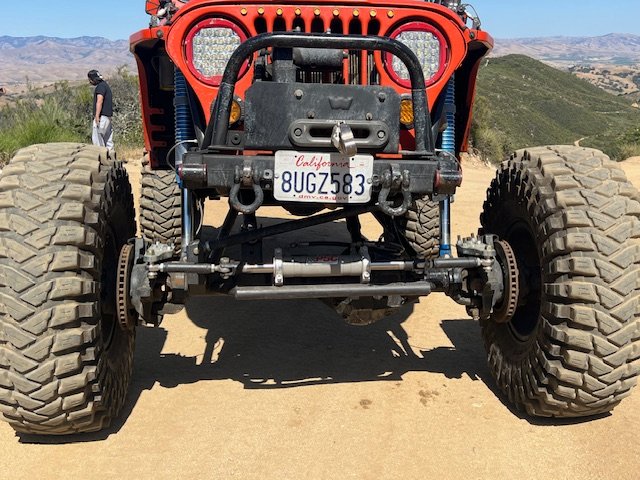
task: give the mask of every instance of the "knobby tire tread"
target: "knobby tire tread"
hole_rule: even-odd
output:
[[[510,215],[527,216],[539,250],[542,285],[538,326],[533,341],[526,346],[513,340],[506,332],[507,325],[500,325],[490,319],[480,322],[490,369],[499,387],[516,406],[535,416],[554,417],[580,417],[608,412],[630,393],[640,373],[640,281],[640,197],[618,166],[597,150],[570,146],[535,147],[516,152],[499,170],[489,189],[481,220],[485,231],[500,234]]]
[[[176,252],[180,251],[181,243],[181,228],[182,224],[181,213],[181,191],[176,179],[174,170],[152,170],[149,166],[148,161],[144,160],[143,165],[141,184],[142,184],[140,203],[140,226],[143,237],[152,242],[159,242],[165,244],[174,244]]]
[[[105,428],[123,407],[132,369],[135,332],[125,333],[117,328],[108,347],[101,331],[103,272],[116,266],[103,264],[103,253],[108,232],[119,245],[135,235],[133,200],[127,174],[121,163],[113,160],[105,148],[68,143],[36,145],[20,150],[0,175],[0,411],[17,432],[55,435],[95,431]]]
[[[427,198],[416,199],[406,213],[401,219],[400,226],[406,239],[419,257],[425,259],[430,259],[435,258],[439,255],[440,229],[439,204]]]

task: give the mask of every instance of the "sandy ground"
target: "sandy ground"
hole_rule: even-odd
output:
[[[103,434],[78,437],[70,442],[33,443],[34,439],[17,437],[6,424],[0,423],[0,473],[5,478],[124,478],[355,479],[419,478],[502,479],[640,479],[640,392],[628,397],[611,415],[586,422],[538,421],[513,412],[497,392],[487,369],[477,324],[467,318],[464,310],[442,295],[434,295],[373,328],[346,327],[335,313],[317,301],[236,303],[225,299],[194,299],[183,313],[168,317],[159,329],[139,328],[134,374],[129,399],[121,419]],[[494,171],[482,165],[467,165],[465,181],[453,207],[453,235],[475,232],[484,195]],[[622,165],[640,186],[640,157]],[[210,224],[220,224],[224,210],[214,204],[206,216]],[[372,221],[364,223],[370,235],[378,231]],[[133,181],[137,185],[137,170],[131,165]],[[273,208],[264,214],[275,217],[279,212]]]

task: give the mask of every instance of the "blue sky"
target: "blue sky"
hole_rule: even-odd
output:
[[[483,27],[495,37],[504,38],[565,35],[572,36],[595,36],[610,33],[625,33],[640,34],[640,23],[638,19],[638,0],[533,0],[465,0],[476,7],[483,22]],[[34,0],[12,1],[2,0],[0,8],[0,35],[19,36],[43,35],[67,38],[81,36],[101,36],[111,39],[127,39],[131,33],[145,27],[148,23],[148,17],[144,11],[145,0]]]

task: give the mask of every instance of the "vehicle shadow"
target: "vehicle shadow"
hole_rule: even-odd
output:
[[[196,325],[206,330],[206,345],[203,354],[192,356],[162,352],[168,333],[164,328],[138,328],[134,370],[127,400],[120,416],[104,431],[65,437],[53,437],[19,434],[20,442],[46,444],[89,442],[104,440],[121,429],[135,407],[142,393],[161,386],[167,388],[204,381],[233,380],[242,384],[248,389],[298,388],[324,384],[378,381],[400,381],[407,372],[436,372],[448,378],[460,378],[465,374],[472,379],[485,381],[488,376],[475,322],[468,320],[443,320],[442,325],[454,346],[421,351],[411,347],[411,341],[403,323],[413,311],[413,305],[405,305],[400,311],[372,326],[358,327],[347,325],[334,310],[317,300],[277,302],[273,301],[239,302],[226,298],[194,298],[187,303],[187,314]]]
[[[99,432],[65,437],[49,437],[20,434],[19,441],[26,443],[54,444],[99,441],[119,432],[137,404],[142,392],[151,390],[157,385],[167,388],[204,381],[235,380],[248,389],[278,389],[337,383],[381,381],[401,381],[404,374],[411,372],[427,372],[440,374],[449,379],[466,377],[485,383],[497,399],[519,417],[535,425],[554,425],[579,422],[583,420],[562,421],[534,419],[514,409],[496,387],[488,368],[477,322],[469,319],[445,319],[440,322],[453,347],[441,346],[427,351],[411,346],[410,336],[403,324],[413,312],[414,304],[405,305],[386,319],[367,327],[350,326],[330,307],[318,300],[260,301],[239,302],[227,297],[193,297],[186,303],[186,313],[190,321],[206,331],[206,346],[201,355],[185,356],[178,353],[162,353],[169,332],[163,328],[138,328],[133,375],[126,403],[119,417],[107,428]],[[323,226],[324,230],[308,229],[303,236],[298,231],[296,239],[315,238],[320,234],[337,241],[346,241],[344,223],[335,223]],[[268,223],[276,223],[282,220],[268,219]]]
[[[384,380],[400,380],[403,374],[409,371],[429,371],[442,373],[449,378],[459,378],[466,373],[477,380],[476,364],[459,362],[447,354],[456,349],[440,349],[418,352],[411,347],[408,333],[402,324],[413,311],[413,305],[406,305],[391,316],[371,326],[357,327],[348,325],[331,308],[318,301],[292,301],[284,302],[268,301],[239,303],[223,299],[210,300],[196,298],[187,305],[187,314],[198,326],[207,330],[205,351],[201,360],[177,355],[164,355],[162,361],[182,368],[163,369],[157,381],[163,386],[169,388],[180,384],[208,380],[231,379],[242,383],[245,388],[260,389],[287,388],[322,384]],[[216,311],[215,319],[206,312]]]
[[[357,327],[347,325],[334,310],[318,300],[237,302],[229,298],[201,298],[191,299],[187,304],[187,314],[196,325],[206,330],[206,345],[203,354],[192,356],[162,352],[168,333],[164,328],[138,328],[133,375],[126,403],[119,417],[107,428],[99,432],[62,437],[52,437],[18,434],[20,443],[57,444],[101,441],[120,431],[133,411],[142,393],[158,386],[169,388],[205,381],[234,380],[248,389],[268,389],[299,388],[325,384],[379,381],[400,381],[407,372],[427,372],[440,374],[449,379],[458,379],[466,376],[474,381],[482,381],[499,401],[515,415],[533,425],[552,426],[580,423],[595,418],[562,420],[533,418],[515,409],[497,388],[488,368],[477,322],[469,319],[447,319],[440,322],[453,347],[441,346],[425,351],[411,346],[411,339],[403,324],[413,310],[413,305],[407,305],[391,316],[371,326]]]

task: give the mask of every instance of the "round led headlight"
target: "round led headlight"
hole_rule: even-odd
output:
[[[421,65],[427,87],[432,84],[442,75],[447,63],[447,45],[441,32],[429,24],[415,21],[405,24],[394,30],[389,36],[403,43],[411,49],[416,55]],[[385,53],[385,68],[394,81],[405,87],[411,87],[409,72],[402,61],[390,53]]]
[[[239,26],[225,19],[216,18],[202,21],[195,25],[186,38],[186,54],[189,67],[192,73],[200,80],[211,85],[218,86],[228,62],[236,48],[248,38]],[[241,77],[249,67],[246,61],[240,72]]]

